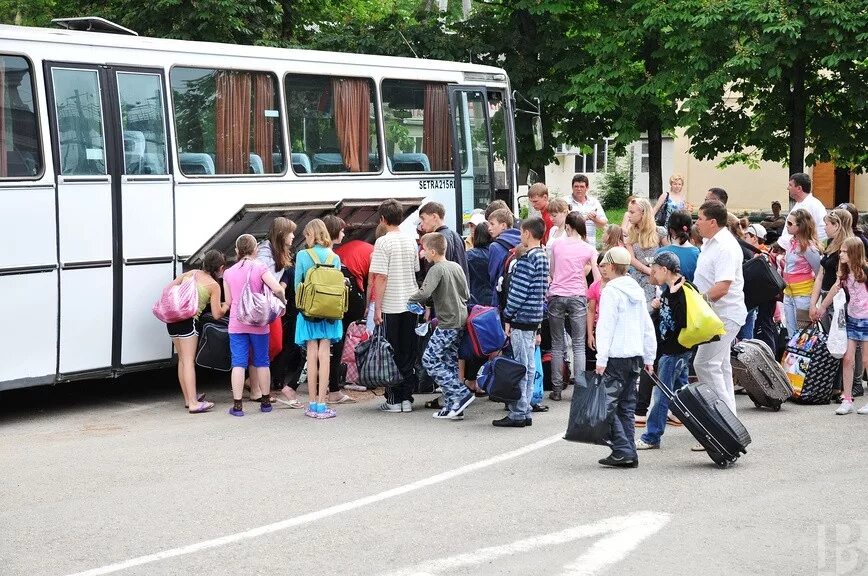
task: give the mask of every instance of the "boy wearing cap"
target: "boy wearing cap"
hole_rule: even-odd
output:
[[[651,301],[652,308],[659,309],[660,317],[658,328],[658,343],[661,353],[658,363],[658,375],[661,381],[674,391],[687,384],[692,351],[678,343],[678,336],[682,329],[686,327],[686,299],[682,288],[687,282],[680,270],[680,261],[674,254],[667,252],[659,252],[654,258],[651,268],[653,282],[662,287],[661,295]],[[665,430],[669,405],[668,397],[660,389],[655,389],[652,409],[647,420],[646,431],[636,443],[637,450],[656,449],[660,447],[660,440]]]
[[[643,363],[646,370],[652,371],[656,352],[655,332],[647,307],[644,291],[635,280],[626,275],[631,261],[630,253],[624,247],[612,247],[604,257],[600,268],[607,282],[601,293],[600,306],[600,315],[596,330],[596,373],[602,375],[604,385],[617,382],[621,388],[612,425],[611,454],[598,462],[605,466],[632,468],[639,467],[634,436],[634,422],[637,393],[636,386]]]

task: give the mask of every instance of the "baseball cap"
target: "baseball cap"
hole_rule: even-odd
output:
[[[767,232],[763,226],[759,224],[752,224],[747,227],[746,233],[754,234],[758,239],[765,240]]]
[[[602,262],[607,263],[623,265],[629,265],[631,261],[630,253],[625,248],[617,246],[607,250]]]
[[[666,251],[664,252],[659,252],[654,256],[653,263],[662,267],[674,273],[680,273],[680,262],[677,256],[671,252]]]

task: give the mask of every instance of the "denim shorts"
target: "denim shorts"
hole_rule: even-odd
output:
[[[247,368],[250,363],[255,367],[269,367],[269,334],[229,333],[229,339],[232,367]],[[252,362],[249,362],[249,356],[252,349]]]

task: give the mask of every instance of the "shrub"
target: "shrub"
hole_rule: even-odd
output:
[[[629,175],[626,171],[614,170],[604,175],[600,188],[601,204],[605,210],[609,210],[624,209],[630,194],[630,184]]]

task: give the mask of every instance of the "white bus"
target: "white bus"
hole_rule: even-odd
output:
[[[4,311],[0,347],[0,390],[117,374],[171,364],[173,351],[163,325],[152,316],[151,307],[162,287],[182,269],[197,265],[205,251],[214,247],[228,253],[238,235],[246,231],[263,238],[273,217],[284,214],[302,227],[309,219],[334,213],[348,221],[348,237],[372,238],[378,203],[392,197],[404,204],[410,228],[420,203],[433,199],[447,206],[447,224],[460,230],[472,211],[499,197],[515,209],[516,161],[510,81],[502,69],[461,63],[144,38],[102,19],[61,20],[61,30],[0,26],[0,302]]]

